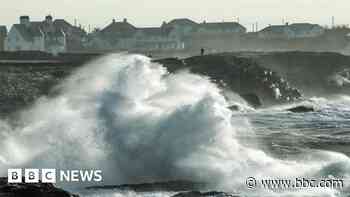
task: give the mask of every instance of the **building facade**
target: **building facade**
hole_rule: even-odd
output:
[[[205,35],[220,35],[224,34],[233,35],[231,34],[241,35],[246,33],[246,28],[240,24],[236,22],[225,22],[209,23],[205,21],[199,25],[198,28],[197,33]]]
[[[319,25],[315,24],[305,23],[297,23],[291,24],[289,25],[288,23],[284,25],[276,25],[270,26],[265,28],[259,32],[258,33],[258,37],[262,39],[287,39],[306,38],[312,38],[316,37],[321,36],[325,33],[325,29]]]
[[[152,27],[142,28],[136,27],[128,22],[126,18],[122,21],[113,20],[112,23],[103,29],[95,32],[89,36],[89,40],[88,47],[91,48],[103,50],[121,50],[142,51],[165,50],[181,50],[185,48],[184,37],[189,33],[188,29],[179,31],[182,29],[178,27],[176,21],[174,21],[170,24],[165,23],[160,27]]]
[[[46,16],[44,21],[30,21],[29,16],[20,16],[20,24],[14,24],[10,30],[6,39],[5,44],[5,50],[10,51],[42,51],[51,53],[55,54],[65,52],[69,50],[68,43],[72,43],[76,38],[77,40],[81,39],[75,27],[72,26],[64,20],[60,19],[54,21],[51,15]]]
[[[7,36],[7,30],[6,26],[0,26],[0,51],[4,51],[5,47],[5,40]]]
[[[312,38],[316,37],[321,36],[325,33],[325,29],[319,25],[318,24],[302,23],[296,23],[289,25],[289,27],[292,33],[292,37],[295,38]]]
[[[89,48],[104,50],[119,50],[142,51],[152,51],[157,50],[168,51],[192,49],[197,42],[206,42],[213,37],[221,37],[225,44],[230,39],[235,39],[242,34],[246,33],[246,29],[238,23],[233,22],[213,23],[207,23],[199,24],[189,19],[182,18],[171,20],[169,23],[165,22],[159,27],[152,27],[142,28],[136,27],[128,22],[127,19],[119,22],[113,20],[112,23],[107,26],[102,30],[98,30],[89,36],[89,40],[88,44]]]

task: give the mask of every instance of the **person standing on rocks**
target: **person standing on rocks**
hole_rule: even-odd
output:
[[[201,48],[201,56],[203,56],[205,52],[205,49],[203,48]]]

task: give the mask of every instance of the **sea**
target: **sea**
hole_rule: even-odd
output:
[[[112,54],[90,63],[76,71],[57,87],[59,93],[54,97],[41,97],[30,107],[22,110],[15,118],[0,120],[0,176],[7,176],[7,169],[12,168],[98,169],[103,172],[103,183],[57,183],[57,186],[82,196],[111,197],[137,196],[148,197],[172,197],[181,191],[154,191],[138,192],[134,190],[103,188],[103,185],[113,185],[160,182],[183,180],[204,183],[208,186],[199,192],[217,191],[223,192],[206,196],[221,196],[225,194],[235,196],[269,196],[346,197],[350,195],[350,95],[334,95],[330,97],[311,97],[288,104],[254,109],[235,93],[222,90],[207,77],[198,75],[185,71],[170,73],[162,66],[141,55]],[[314,111],[302,113],[294,113],[287,110],[297,106],[310,106]],[[341,181],[342,185],[316,185],[321,181]],[[263,184],[270,181],[279,182],[274,187]],[[100,189],[86,189],[86,187],[100,185]],[[287,186],[282,182],[289,180],[294,184]],[[229,110],[232,105],[239,106],[238,110]]]

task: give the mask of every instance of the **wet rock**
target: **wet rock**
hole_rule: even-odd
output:
[[[253,107],[255,108],[263,106],[262,105],[262,103],[259,97],[255,94],[251,93],[252,94],[241,94],[241,97]]]
[[[237,105],[233,105],[228,108],[232,111],[240,111],[240,107]]]
[[[294,113],[303,113],[310,112],[314,112],[315,110],[313,107],[309,106],[296,106],[298,107],[294,107],[286,110]]]
[[[176,192],[181,191],[185,191],[198,190],[205,189],[207,184],[188,181],[170,181],[166,182],[145,183],[137,184],[133,184],[115,185],[95,186],[85,188],[88,189],[97,190],[102,189],[102,190],[106,189],[111,190],[109,189],[127,190],[131,190],[137,192],[144,192],[165,191],[174,191]]]
[[[304,96],[309,97],[322,97],[331,95],[348,94],[350,86],[348,85],[342,86],[348,82],[347,72],[350,68],[350,56],[346,56],[338,53],[324,52],[314,52],[290,51],[288,52],[275,52],[262,54],[262,53],[255,55],[254,59],[261,65],[277,72],[284,78],[294,87],[298,88],[299,91],[303,92]],[[336,78],[333,77],[337,74]]]
[[[78,195],[71,194],[68,192],[61,189],[57,188],[52,184],[46,183],[35,183],[31,184],[23,183],[9,184],[7,181],[7,177],[5,178],[0,178],[0,197],[78,197]]]
[[[198,191],[190,191],[192,192],[187,192],[179,193],[173,196],[174,197],[239,197],[237,196],[233,195],[222,192],[212,191],[211,192],[207,192],[203,193]]]
[[[182,70],[188,70],[194,73],[209,77],[214,82],[221,88],[230,90],[243,96],[251,106],[255,107],[267,106],[277,104],[287,103],[293,100],[300,98],[301,94],[296,88],[290,86],[288,82],[277,73],[258,64],[253,58],[241,57],[237,56],[234,54],[214,54],[210,55],[198,56],[184,59],[177,59],[173,58],[158,60],[155,61],[163,65],[172,73]]]

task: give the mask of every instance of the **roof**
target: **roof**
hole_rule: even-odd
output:
[[[54,26],[64,28],[71,28],[75,26],[73,26],[69,23],[63,19],[57,19],[53,22]]]
[[[290,25],[289,24],[289,28],[293,31],[297,32],[304,31],[310,31],[314,28],[317,27],[322,28],[321,26],[317,24],[303,23],[295,23]]]
[[[36,37],[41,37],[43,34],[40,29],[37,25],[27,27],[26,25],[22,24],[14,24],[13,27],[14,28],[19,32],[26,41],[34,41],[32,40]]]
[[[305,31],[309,31],[316,27],[318,27],[322,28],[321,26],[317,24],[303,23],[293,23],[295,24],[285,25],[275,25],[267,27],[260,31],[265,32],[269,32],[280,33],[284,33],[287,28],[292,31],[297,33],[300,32]]]
[[[178,18],[180,19],[175,19],[170,21],[167,25],[174,25],[176,24],[181,25],[185,25],[196,26],[199,24],[189,19],[185,18]]]
[[[200,27],[207,29],[233,29],[240,28],[245,29],[245,27],[244,27],[240,24],[236,22],[220,22],[216,23],[204,23],[200,24]]]
[[[266,32],[281,33],[285,33],[286,27],[288,26],[284,25],[271,25],[273,26],[269,26],[261,30],[261,32]]]
[[[82,29],[78,27],[72,25],[63,19],[56,19],[53,23],[55,27],[55,28],[63,30],[65,32],[69,32],[73,34],[75,34],[79,36],[87,35],[86,34],[86,32]]]
[[[32,41],[36,37],[40,37],[44,35],[50,38],[51,37],[61,37],[65,36],[64,32],[67,28],[63,26],[54,23],[52,30],[49,24],[45,22],[30,22],[29,27],[24,24],[14,24],[13,27],[14,28],[21,34],[24,39],[28,41]],[[71,24],[66,23],[69,25]]]
[[[104,28],[101,32],[103,34],[117,34],[120,36],[125,37],[129,37],[134,33],[135,33],[137,28],[130,24],[130,23],[123,21],[125,22],[114,22],[114,20],[111,24]]]

